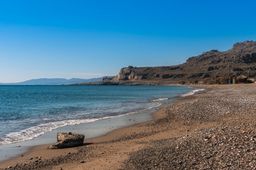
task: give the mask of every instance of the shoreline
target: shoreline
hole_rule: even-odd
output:
[[[60,129],[66,129],[72,131],[69,127],[81,127],[85,125],[93,123],[98,124],[101,122],[101,121],[105,121],[113,119],[117,119],[120,117],[124,117],[124,118],[129,120],[129,123],[119,124],[118,126],[106,131],[107,132],[102,132],[99,134],[94,135],[85,140],[87,144],[88,143],[95,142],[93,143],[104,142],[99,140],[108,136],[109,136],[116,131],[121,131],[124,129],[135,126],[150,122],[155,120],[156,111],[157,112],[176,100],[182,97],[182,95],[180,95],[173,98],[166,99],[168,100],[160,104],[162,105],[155,108],[145,109],[141,111],[134,113],[130,113],[113,116],[111,116],[105,119],[100,119],[94,122],[83,123],[76,125],[72,125],[59,128],[55,129],[52,131],[45,133],[48,134],[53,134],[54,132],[61,131]],[[51,135],[46,135],[47,140],[43,138],[45,138],[45,134],[44,134],[34,139],[17,143],[9,144],[7,144],[13,148],[17,147],[16,148],[17,151],[21,146],[22,145],[27,145],[28,142],[30,146],[22,146],[23,147],[19,153],[17,153],[13,156],[7,156],[9,157],[5,159],[1,161],[0,162],[0,168],[14,167],[14,164],[21,162],[25,159],[27,159],[26,155],[30,155],[30,153],[32,153],[43,150],[47,150],[47,147],[51,144],[55,142],[55,136]],[[65,150],[73,151],[77,149],[78,148],[69,148]],[[54,156],[52,157],[56,157],[58,155],[63,155],[62,152],[59,154],[53,154]],[[42,139],[49,142],[39,142],[39,145],[38,142]],[[84,133],[84,126],[80,132],[80,133]],[[29,142],[34,141],[32,145]],[[188,92],[189,93],[193,92],[193,90]],[[29,160],[33,160],[31,158],[30,156]],[[189,86],[186,87],[193,89]],[[170,85],[173,86],[177,86],[175,85]],[[50,142],[49,139],[50,139],[52,140]],[[79,128],[75,128],[76,130]],[[139,117],[142,116],[141,118]]]
[[[101,134],[96,135],[85,140],[85,143],[101,143],[105,141],[101,139],[106,139],[110,138],[107,136],[112,136],[111,134],[115,133],[117,131],[121,131],[128,128],[133,127],[140,125],[146,124],[150,122],[154,121],[158,119],[157,117],[159,117],[157,113],[171,103],[175,102],[177,99],[182,98],[182,94],[173,98],[171,98],[166,101],[168,102],[161,103],[161,106],[154,108],[148,109],[144,109],[148,111],[142,113],[141,111],[137,113],[127,114],[119,115],[108,118],[110,119],[114,119],[118,117],[127,117],[131,116],[131,118],[129,118],[129,121],[133,121],[133,123],[126,123],[119,126]],[[34,155],[33,152],[38,152],[42,150],[47,150],[47,147],[53,143],[49,142],[46,144],[39,144],[27,147],[22,151],[14,156],[8,156],[10,157],[1,161],[0,162],[0,169],[3,168],[14,167],[14,165],[20,162],[22,162],[26,159],[32,160],[32,156],[25,156],[30,154]],[[138,119],[135,115],[146,115],[148,116],[144,116],[141,120],[135,120]],[[53,130],[53,132],[47,132],[50,133],[54,133],[54,131],[60,131],[60,129],[67,128],[71,126],[67,126],[65,127],[64,127]],[[187,94],[191,95],[190,93],[192,92],[194,95],[193,88],[189,86],[186,87],[191,88],[192,91],[187,92],[183,95]],[[74,126],[82,126],[85,124],[95,123],[96,121],[95,122],[85,123],[80,124],[76,125],[71,125]],[[73,152],[78,148],[68,148],[66,150]],[[53,158],[59,155],[63,155],[62,152],[58,154],[54,154]],[[18,146],[15,142],[14,144],[9,144],[13,146],[13,147]],[[45,137],[43,136],[39,136],[39,140]],[[24,141],[25,143],[29,143],[31,141]],[[99,122],[107,119],[100,119]],[[172,85],[170,86],[174,86],[176,85]],[[52,135],[51,138],[53,137]],[[29,158],[26,157],[31,157]]]
[[[48,159],[52,159],[61,156],[66,155],[75,154],[80,151],[78,149],[82,147],[77,147],[61,149],[48,149],[48,146],[52,144],[53,143],[47,143],[49,144],[44,144],[32,146],[28,148],[25,152],[19,155],[10,158],[6,160],[0,161],[0,170],[3,169],[10,169],[14,168],[15,169],[16,164],[20,164],[19,163],[23,164],[24,162],[29,160],[29,161],[33,162],[33,159],[41,158],[44,156],[37,156],[40,155],[44,155]],[[147,126],[147,124],[152,123],[165,116],[163,114],[163,108],[164,110],[166,106],[170,104],[169,102],[166,104],[164,104],[157,108],[153,111],[146,113],[147,114],[151,117],[150,119],[141,121],[142,122],[133,123],[130,125],[124,125],[120,127],[107,132],[101,135],[96,136],[91,138],[85,139],[85,146],[88,145],[92,145],[111,142],[117,138],[121,136],[124,131],[129,131],[129,129],[138,127],[143,126]],[[179,100],[183,96],[180,96],[170,102],[175,102],[175,100]],[[125,115],[119,115],[122,116],[127,116]],[[136,113],[136,114],[140,114],[141,113]],[[133,116],[134,114],[130,114]],[[25,165],[27,165],[26,162]]]
[[[112,110],[106,110],[106,116],[105,114],[105,110],[103,110],[103,114],[99,114],[94,116],[94,110],[90,112],[83,111],[86,116],[74,117],[71,116],[66,118],[61,119],[57,119],[44,117],[41,121],[35,122],[29,126],[25,126],[22,128],[17,128],[13,130],[5,131],[1,133],[0,143],[0,147],[2,145],[6,145],[16,143],[21,143],[28,140],[32,140],[47,133],[56,129],[68,126],[72,126],[87,123],[94,122],[102,119],[106,119],[121,115],[130,114],[137,112],[143,112],[150,109],[160,107],[158,106],[162,104],[162,100],[166,100],[174,98],[179,95],[179,93],[184,93],[191,89],[187,86],[185,86],[184,91],[170,96],[161,98],[160,96],[159,99],[156,93],[155,96],[151,96],[151,98],[145,98],[144,106],[140,102],[135,101],[138,105],[131,103],[131,107],[126,103],[121,104],[126,107],[122,110],[121,106],[112,112]],[[175,85],[171,86],[180,87]],[[132,105],[132,104],[136,105],[135,106]],[[110,108],[112,107],[107,106]],[[151,86],[146,86],[149,87]],[[26,123],[29,121],[25,122]],[[1,161],[1,156],[0,159]]]
[[[11,166],[15,169],[71,169],[146,169],[154,167],[161,169],[165,169],[169,167],[176,169],[192,168],[199,169],[211,167],[215,169],[229,167],[237,169],[251,169],[256,166],[256,162],[253,158],[256,151],[254,144],[254,137],[256,133],[256,120],[255,115],[256,102],[256,95],[255,84],[244,84],[242,85],[205,85],[193,86],[193,89],[203,88],[207,90],[191,96],[179,97],[173,102],[160,107],[162,108],[153,113],[153,120],[114,130],[104,135],[94,138],[86,140],[91,145],[61,150],[54,150],[54,155],[52,155],[50,150],[46,150],[43,146],[34,148],[22,158],[18,158],[10,161],[16,162],[23,159],[26,163],[26,165],[4,164],[7,166]],[[34,161],[28,159],[34,155]],[[35,156],[42,156],[39,160]],[[45,159],[44,154],[49,157]]]
[[[12,149],[16,151],[21,148],[22,148],[18,155],[16,152],[16,155],[12,156],[7,156],[10,157],[4,160],[0,161],[0,167],[1,169],[1,164],[5,162],[9,162],[9,160],[18,159],[21,155],[25,155],[36,148],[40,148],[43,146],[48,146],[56,142],[55,140],[57,132],[66,131],[74,131],[77,133],[86,133],[86,137],[90,136],[87,140],[96,138],[112,132],[114,130],[127,127],[132,126],[135,124],[138,124],[145,121],[151,121],[152,119],[152,112],[159,109],[159,107],[157,108],[153,108],[146,111],[142,111],[134,113],[130,113],[113,116],[112,116],[94,121],[93,122],[83,123],[75,125],[70,125],[58,128],[48,132],[34,139],[28,140],[22,142],[4,145],[3,144],[2,149],[6,147]],[[98,129],[97,126],[101,126]],[[109,126],[107,124],[110,122]],[[106,129],[101,129],[104,127]],[[97,130],[92,130],[95,128]],[[115,122],[113,121],[117,121],[117,123]]]
[[[48,146],[52,144],[53,143],[46,143],[48,144],[43,144],[32,146],[27,149],[22,153],[16,156],[8,158],[8,159],[1,161],[0,162],[0,169],[5,168],[10,168],[15,167],[15,164],[19,163],[23,163],[24,160],[32,160],[31,158],[35,157],[36,158],[39,153],[43,151],[43,152],[47,152],[46,154],[48,158],[52,158],[65,155],[65,154],[76,153],[77,153],[77,149],[81,148],[79,147],[68,148],[62,149],[53,149],[55,150],[48,149]],[[158,119],[155,117],[159,117],[156,113],[160,110],[164,108],[167,104],[164,104],[159,107],[151,111],[146,113],[150,118],[148,118],[141,120],[140,121],[136,120],[136,123],[126,124],[122,125],[119,127],[101,134],[91,138],[85,139],[85,144],[90,143],[96,144],[103,143],[110,140],[112,138],[113,134],[121,132],[132,127],[140,126],[144,124],[146,124],[153,121]],[[132,116],[132,117],[137,114],[142,114],[140,113],[134,113],[136,114],[132,114],[118,115],[118,117]],[[137,118],[130,118],[129,119],[130,122],[133,119],[132,121]],[[77,125],[83,126],[84,123]],[[50,152],[52,156],[48,157]]]
[[[93,137],[102,135],[108,132],[118,128],[131,125],[133,123],[137,123],[147,121],[149,120],[148,115],[143,112],[147,112],[150,113],[158,109],[160,107],[157,105],[162,105],[173,100],[173,96],[165,101],[162,101],[161,97],[160,99],[149,101],[153,104],[152,105],[151,107],[139,110],[135,110],[128,113],[123,114],[111,115],[103,118],[99,118],[98,120],[90,122],[77,124],[58,128],[52,130],[31,140],[27,140],[16,143],[4,145],[0,146],[0,149],[3,154],[0,155],[0,162],[14,157],[22,154],[30,148],[36,145],[40,145],[44,144],[53,143],[55,142],[56,134],[53,134],[62,131],[74,131],[75,133],[79,133],[86,134],[86,138],[91,138]],[[119,122],[121,121],[122,123],[117,123],[112,121],[112,125],[116,127],[108,127],[111,125],[107,125],[108,130],[105,129],[100,126],[101,130],[97,127],[94,129],[98,129],[97,132],[89,126],[89,130],[90,128],[92,132],[87,133],[86,129],[88,128],[87,124],[91,125],[92,124],[101,124],[96,122],[102,122],[105,124],[109,124],[105,122],[110,119],[117,119]],[[138,113],[142,113],[143,116],[144,114],[144,118],[139,116],[135,116],[135,120],[133,120],[132,116],[128,116],[133,114],[137,115]],[[119,120],[118,119],[119,116],[130,117],[131,120]],[[87,127],[83,127],[84,124]],[[136,117],[138,117],[138,122]],[[190,89],[188,88],[187,92]],[[132,121],[134,122],[129,122]]]

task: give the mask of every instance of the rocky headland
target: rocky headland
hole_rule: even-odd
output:
[[[135,67],[131,66],[127,67],[121,69],[118,75],[113,77],[105,77],[103,80],[103,84],[151,84],[149,83],[158,84],[170,84],[168,83],[177,84],[220,84],[243,83],[251,83],[255,82],[256,76],[256,41],[244,41],[246,42],[237,43],[233,45],[232,49],[223,52],[216,50],[212,50],[204,53],[198,56],[188,58],[186,62],[182,64],[174,66],[150,67]]]

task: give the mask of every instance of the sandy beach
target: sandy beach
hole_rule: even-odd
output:
[[[248,85],[227,85],[199,86],[194,88],[204,88],[205,90],[191,96],[180,97],[175,102],[163,107],[153,114],[154,120],[115,130],[102,136],[86,140],[85,146],[73,148],[56,150],[47,149],[49,145],[42,145],[32,148],[27,152],[17,157],[0,163],[0,169],[40,169],[69,170],[74,169],[78,170],[87,169],[254,169],[256,166],[256,149],[255,145],[256,141],[256,84]]]

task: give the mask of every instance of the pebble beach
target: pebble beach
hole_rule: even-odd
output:
[[[115,130],[102,136],[86,140],[84,146],[74,148],[55,150],[47,149],[48,145],[37,146],[21,156],[5,161],[0,164],[0,169],[52,169],[57,170],[74,169],[78,170],[87,169],[189,169],[255,169],[256,165],[256,119],[255,115],[256,111],[256,88],[255,84],[250,84],[246,85],[229,85],[195,86],[196,89],[206,89],[193,95],[184,96],[177,99],[173,103],[164,106],[159,110],[153,114],[154,120]]]

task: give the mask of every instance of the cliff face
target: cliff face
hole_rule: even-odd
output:
[[[234,44],[233,48],[227,51],[221,52],[216,50],[212,50],[204,53],[198,56],[192,57],[187,60],[184,64],[174,66],[154,67],[134,67],[130,66],[125,68],[122,68],[119,74],[115,77],[111,78],[111,81],[116,82],[147,82],[174,83],[190,83],[219,84],[224,84],[234,82],[254,82],[254,79],[256,79],[256,42],[252,41],[248,41],[240,43]]]

